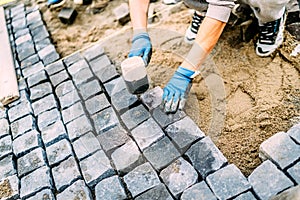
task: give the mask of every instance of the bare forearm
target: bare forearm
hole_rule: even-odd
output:
[[[134,31],[145,30],[146,30],[147,26],[148,9],[150,1],[151,0],[129,0],[130,11],[130,15],[133,28]]]

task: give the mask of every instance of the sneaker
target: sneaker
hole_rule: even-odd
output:
[[[181,0],[163,0],[163,3],[167,5],[170,5],[179,3]]]
[[[265,57],[270,55],[271,54],[282,44],[284,36],[283,34],[285,21],[286,19],[286,14],[284,14],[281,18],[274,21],[259,25],[259,36],[256,49],[256,53],[258,56]]]
[[[204,18],[205,17],[200,15],[195,11],[193,15],[192,21],[190,25],[186,31],[185,35],[184,40],[186,43],[191,44],[193,43],[197,35],[200,25]]]
[[[65,0],[48,0],[47,5],[48,7],[52,7],[53,8],[62,6],[65,2]]]

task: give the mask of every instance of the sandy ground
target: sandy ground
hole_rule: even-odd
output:
[[[206,62],[202,75],[195,79],[186,107],[186,112],[199,126],[205,133],[211,137],[230,162],[236,164],[247,177],[261,162],[258,156],[259,145],[265,140],[277,132],[285,131],[294,124],[300,121],[300,81],[299,64],[299,57],[293,58],[289,56],[291,49],[298,43],[286,33],[286,41],[273,57],[261,58],[255,54],[254,41],[244,42],[240,40],[240,28],[228,25],[212,54],[211,58]],[[130,22],[122,27],[115,19],[113,9],[124,1],[116,0],[108,2],[107,6],[100,13],[92,14],[93,8],[107,2],[97,0],[94,5],[83,6],[75,5],[69,0],[66,5],[77,9],[78,15],[73,25],[65,25],[60,22],[57,16],[60,9],[48,9],[44,0],[35,2],[40,6],[44,19],[58,52],[63,57],[97,42],[102,43],[110,58],[115,61],[116,67],[126,57],[130,48],[130,41],[132,34],[130,28]],[[163,87],[171,77],[174,71],[180,64],[191,46],[183,43],[183,35],[191,20],[191,11],[183,5],[167,6],[157,2],[153,5],[158,12],[154,24],[151,24],[150,33],[154,48],[152,59],[147,69],[151,80],[152,87],[157,86]],[[26,3],[30,4],[30,0]]]

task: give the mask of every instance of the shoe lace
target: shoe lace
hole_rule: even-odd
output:
[[[259,26],[259,42],[262,44],[274,44],[276,39],[277,34],[279,29],[280,21],[282,19],[279,19],[277,20],[263,24],[262,26]]]
[[[191,31],[196,34],[197,34],[198,31],[201,23],[204,17],[200,15],[198,15],[195,11],[192,19],[191,27]]]

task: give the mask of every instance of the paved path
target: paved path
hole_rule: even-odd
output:
[[[184,112],[179,112],[174,115],[166,115],[158,107],[162,93],[161,88],[155,88],[139,97],[129,94],[121,77],[101,46],[97,45],[60,60],[37,8],[27,8],[21,4],[6,11],[7,25],[15,59],[16,71],[19,77],[19,86],[21,98],[0,111],[0,199],[75,199],[89,199],[106,200],[127,199],[148,200],[159,199],[163,200],[180,199],[186,200],[215,199],[265,199],[300,184],[300,124],[296,125],[287,132],[278,133],[263,143],[260,150],[261,156],[265,161],[246,178],[235,165],[229,163],[210,138],[206,136]]]

